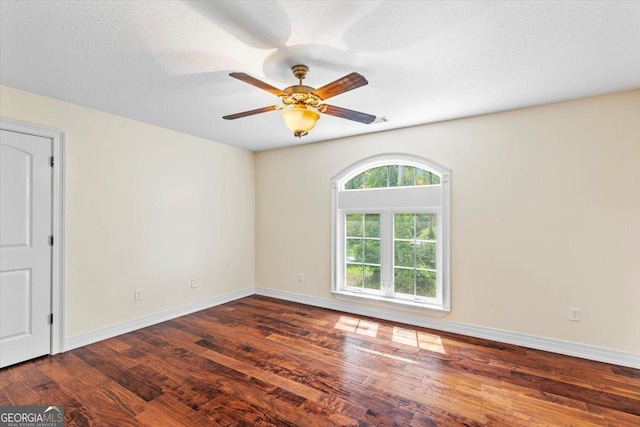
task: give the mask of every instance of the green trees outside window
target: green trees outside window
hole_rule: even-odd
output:
[[[380,259],[380,214],[348,214],[346,217],[346,284],[351,287],[381,290]]]
[[[393,292],[403,295],[432,298],[436,296],[437,218],[435,214],[394,213],[393,218],[393,259]],[[380,214],[346,214],[346,255],[345,284],[350,287],[381,290],[381,263]]]
[[[394,218],[394,292],[404,294],[426,297],[436,297],[436,226],[437,216],[433,214],[417,214],[395,213]]]
[[[387,165],[369,169],[354,177],[345,184],[345,190],[397,187],[435,185],[440,184],[440,177],[426,170],[411,166],[405,165]]]

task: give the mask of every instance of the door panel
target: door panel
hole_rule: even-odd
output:
[[[2,304],[2,322],[0,322],[0,339],[7,339],[22,337],[31,334],[30,304],[32,291],[30,269],[26,269],[14,271],[0,272],[0,278],[2,285],[0,288],[0,301],[10,301],[11,304]]]
[[[51,233],[52,171],[49,163],[52,150],[52,139],[4,130],[0,130],[0,368],[9,365],[50,353],[51,345],[51,326],[48,321],[51,310],[51,248],[49,238]]]
[[[2,189],[2,205],[0,206],[2,222],[0,224],[0,232],[2,247],[11,246],[31,246],[31,206],[32,164],[32,155],[24,151],[11,146],[7,146],[3,144],[1,154],[2,161],[3,177],[11,177],[1,181]]]

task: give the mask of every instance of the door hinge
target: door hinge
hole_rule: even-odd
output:
[[[53,314],[52,312],[49,316],[49,324],[51,324],[52,326],[53,322]]]
[[[50,237],[50,246],[53,246],[54,244],[54,237],[52,234]]]
[[[54,158],[52,155],[50,158],[50,166],[53,167],[54,167]]]

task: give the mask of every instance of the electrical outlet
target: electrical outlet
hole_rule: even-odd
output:
[[[195,289],[199,286],[198,285],[196,280],[191,280],[191,289]]]
[[[569,308],[569,320],[571,321],[580,322],[581,320],[581,309],[579,308]]]
[[[298,273],[298,282],[304,282],[304,274],[302,273]]]
[[[134,294],[134,300],[136,301],[140,301],[142,298],[142,290],[140,289],[135,289]]]

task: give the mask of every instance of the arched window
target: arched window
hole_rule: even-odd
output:
[[[406,154],[388,154],[367,158],[345,169],[332,180],[332,256],[332,290],[338,297],[367,298],[386,303],[398,303],[447,313],[450,309],[449,268],[449,230],[450,170],[426,159]]]

